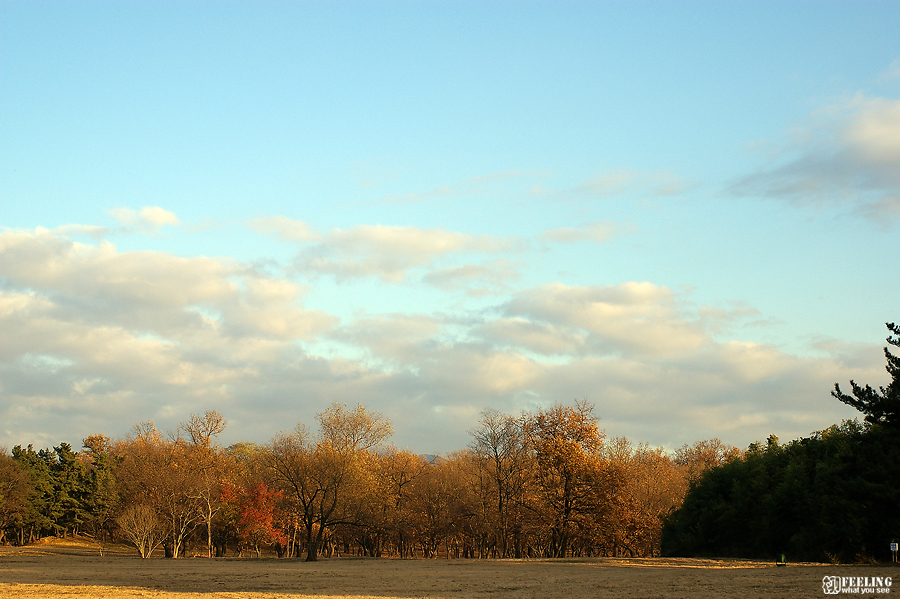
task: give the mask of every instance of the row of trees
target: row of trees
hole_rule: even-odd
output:
[[[263,446],[243,442],[223,449],[216,440],[227,424],[217,411],[193,416],[173,434],[163,435],[150,422],[137,425],[128,437],[114,442],[102,435],[89,436],[78,453],[65,443],[51,449],[13,448],[11,456],[0,450],[0,543],[25,544],[45,535],[90,534],[103,541],[124,537],[146,558],[162,545],[168,557],[182,557],[190,545],[210,556],[271,547],[281,556],[351,554],[436,557],[551,557],[605,555],[725,555],[846,561],[884,557],[890,542],[900,538],[900,358],[884,348],[891,384],[877,389],[852,382],[850,396],[837,385],[831,395],[863,412],[864,422],[848,421],[783,445],[774,435],[742,452],[714,440],[683,447],[674,453],[605,436],[586,401],[516,416],[484,411],[467,449],[434,459],[386,446],[392,427],[380,414],[336,404],[318,415],[315,434],[301,424]],[[900,326],[889,324],[888,344],[900,348]]]
[[[799,559],[848,562],[890,558],[889,545],[900,538],[900,358],[885,348],[887,370],[891,377],[890,385],[876,389],[851,382],[850,396],[836,384],[832,396],[864,413],[864,422],[848,421],[783,445],[773,435],[764,443],[752,444],[747,452],[703,473],[692,486],[681,508],[668,518],[663,537],[664,552],[674,555],[727,555],[771,558],[783,554]],[[900,347],[900,326],[888,322],[888,346]]]
[[[300,423],[294,430],[278,434],[265,446],[242,442],[223,449],[216,440],[227,424],[217,411],[193,416],[174,433],[165,436],[150,423],[138,424],[126,438],[114,442],[101,434],[86,438],[81,452],[63,443],[51,450],[15,447],[10,455],[0,451],[0,542],[25,544],[45,535],[90,534],[104,542],[117,538],[128,540],[145,558],[161,546],[168,557],[182,557],[190,547],[211,557],[272,547],[279,556],[358,554],[409,557],[504,557],[588,555],[659,555],[663,519],[680,505],[690,482],[707,469],[724,463],[738,451],[715,440],[682,447],[673,457],[662,450],[606,437],[586,401],[516,416],[484,411],[467,449],[442,457],[427,457],[384,445],[392,433],[391,424],[377,412],[336,404],[318,415],[315,434]]]

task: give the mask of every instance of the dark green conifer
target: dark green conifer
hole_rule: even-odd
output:
[[[877,391],[867,384],[864,388],[851,380],[852,395],[847,395],[841,391],[840,386],[836,383],[832,395],[842,402],[851,406],[865,414],[865,421],[874,424],[900,430],[900,356],[894,356],[886,346],[884,350],[887,362],[886,369],[893,379],[886,387],[879,387]],[[887,343],[896,347],[900,347],[900,326],[893,323],[886,323],[887,328],[894,334],[887,336]]]

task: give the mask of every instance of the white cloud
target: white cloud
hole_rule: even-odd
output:
[[[156,252],[141,252],[119,253],[113,244],[105,241],[95,245],[77,243],[40,228],[33,233],[12,231],[0,234],[0,272],[12,285],[63,294],[70,297],[87,298],[113,306],[117,301],[128,300],[149,307],[159,307],[216,300],[234,292],[235,286],[227,278],[241,273],[239,265],[203,257],[189,259]]]
[[[268,216],[250,220],[248,224],[251,229],[262,234],[274,234],[280,239],[287,241],[298,242],[305,242],[317,240],[320,236],[316,233],[312,231],[307,223],[282,216]]]
[[[682,194],[693,189],[697,185],[676,174],[665,170],[647,171],[619,168],[600,174],[569,191],[563,192],[564,195],[589,195],[603,197],[608,197],[630,193],[635,193],[653,196],[670,196]]]
[[[633,225],[626,225],[605,221],[599,221],[580,227],[565,227],[545,231],[539,236],[546,241],[560,243],[575,243],[581,241],[591,241],[597,243],[606,243],[613,240],[623,234],[636,231]]]
[[[817,357],[798,357],[764,344],[735,341],[715,342],[704,329],[759,314],[744,305],[728,310],[690,310],[671,290],[648,283],[627,283],[610,287],[572,287],[556,284],[524,291],[503,306],[499,319],[485,315],[468,321],[395,315],[360,319],[341,328],[342,342],[366,348],[370,356],[390,358],[380,363],[386,376],[378,379],[395,393],[382,410],[400,417],[410,427],[431,431],[413,433],[427,444],[433,436],[455,434],[465,444],[465,432],[475,424],[472,415],[489,406],[513,412],[585,396],[595,402],[608,430],[672,447],[704,437],[720,436],[741,446],[775,432],[787,439],[804,435],[854,413],[828,395],[834,381],[851,378],[876,382],[882,378],[877,347],[834,345]],[[458,414],[440,433],[427,406],[445,415]],[[870,352],[867,359],[847,359],[864,351]]]
[[[174,213],[157,206],[146,206],[139,211],[128,208],[118,208],[110,210],[109,213],[127,229],[134,229],[146,233],[153,233],[157,231],[165,225],[177,226],[182,223]]]
[[[410,269],[430,266],[439,258],[452,254],[468,254],[491,253],[513,249],[517,242],[485,235],[473,236],[448,230],[376,225],[365,225],[346,230],[336,229],[330,232],[317,244],[303,250],[295,263],[298,271],[331,274],[340,279],[374,276],[393,283],[401,283]]]
[[[889,81],[900,80],[900,57],[891,63],[881,76],[880,79],[883,81]]]
[[[900,194],[900,100],[859,96],[841,105],[825,107],[810,115],[813,122],[794,134],[798,141],[777,153],[775,163],[735,182],[730,188],[735,194],[782,198],[803,204],[817,204],[849,202],[856,212],[883,224],[895,218],[894,199]]]
[[[618,169],[599,175],[581,185],[575,190],[578,191],[602,196],[617,195],[623,193],[639,178],[638,172],[627,169]]]
[[[156,206],[143,207],[139,214],[141,220],[156,228],[166,225],[171,225],[176,226],[180,224],[180,221],[175,214]]]
[[[501,318],[487,322],[472,332],[477,336],[501,347],[513,347],[529,352],[547,356],[584,354],[587,350],[587,332],[559,326],[545,322],[537,322],[526,318],[514,317],[512,318]]]
[[[437,339],[441,332],[441,321],[433,317],[418,315],[393,314],[360,318],[334,332],[331,337],[353,347],[365,350],[369,359],[382,363],[386,363],[398,368],[405,368],[416,363],[419,356],[424,354],[429,347],[440,343]]]
[[[91,225],[71,224],[56,227],[53,232],[61,236],[73,236],[82,235],[99,239],[109,235],[109,228]]]
[[[740,302],[729,302],[722,306],[700,306],[697,310],[697,314],[711,334],[722,335],[730,335],[737,325],[748,327],[770,327],[776,324],[775,319],[766,317],[757,309]]]
[[[471,330],[472,335],[509,356],[523,352],[535,357],[527,385],[518,389],[519,401],[542,404],[585,396],[596,403],[609,431],[674,447],[682,442],[678,439],[719,436],[741,445],[775,432],[790,439],[854,414],[828,396],[834,381],[855,377],[859,380],[880,380],[877,354],[870,346],[850,348],[839,343],[820,357],[798,357],[764,344],[734,341],[715,342],[706,332],[738,319],[759,317],[756,310],[740,305],[731,310],[689,309],[671,290],[648,283],[628,283],[610,287],[572,287],[556,284],[522,292],[505,305],[503,318],[489,319]],[[848,361],[846,353],[857,355],[863,350],[871,352],[867,360]]]
[[[504,291],[508,290],[510,283],[519,279],[520,275],[518,265],[506,260],[494,260],[479,264],[468,263],[460,266],[449,267],[431,270],[423,276],[422,281],[446,291],[465,289],[468,295],[479,297],[487,295],[495,295]]]
[[[658,197],[678,195],[691,190],[697,185],[672,172],[665,170],[644,171],[625,168],[619,168],[601,173],[572,188],[554,190],[546,188],[539,183],[532,186],[531,191],[532,195],[543,196],[555,199],[590,196],[603,198],[629,194],[637,194]]]
[[[513,239],[504,239],[486,235],[475,236],[443,229],[425,229],[409,226],[362,225],[348,229],[334,229],[324,234],[314,233],[306,223],[280,216],[252,219],[248,224],[251,229],[263,234],[273,234],[282,239],[303,244],[294,262],[294,270],[304,275],[330,274],[341,280],[365,277],[376,277],[391,283],[402,283],[411,269],[432,267],[437,259],[456,254],[487,254],[521,249],[523,242]],[[450,273],[434,274],[430,282],[443,287],[454,276]],[[457,273],[456,279],[464,277],[466,273]],[[487,266],[481,273],[488,273]]]
[[[606,353],[644,353],[665,355],[694,350],[711,341],[699,320],[685,320],[679,315],[676,300],[671,290],[646,282],[628,282],[616,286],[572,287],[558,283],[547,285],[518,294],[505,307],[505,315],[554,324],[567,338],[573,335],[584,335],[591,352]],[[565,345],[571,341],[559,341]]]
[[[900,100],[888,100],[881,98],[860,98],[849,105],[854,112],[843,132],[842,138],[853,154],[859,156],[860,163],[886,167],[885,175],[892,184],[900,184],[900,174],[895,170],[900,163]]]
[[[437,229],[422,229],[414,227],[400,227],[377,225],[363,225],[350,230],[335,229],[329,236],[329,242],[339,250],[354,253],[388,254],[411,253],[430,255],[438,255],[460,250],[479,243],[466,234]]]

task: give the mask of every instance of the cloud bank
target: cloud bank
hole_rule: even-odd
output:
[[[399,283],[409,268],[424,269],[423,280],[451,294],[475,281],[494,290],[496,301],[488,308],[429,313],[384,313],[346,317],[303,306],[316,286],[267,275],[235,260],[201,257],[186,258],[163,252],[123,252],[107,241],[76,243],[57,230],[0,232],[0,395],[0,445],[74,443],[95,432],[121,436],[137,421],[152,420],[170,429],[193,413],[215,408],[228,416],[230,440],[267,441],[275,432],[312,416],[334,402],[361,403],[386,414],[395,422],[396,442],[421,452],[444,452],[464,447],[480,411],[489,407],[512,412],[585,397],[596,403],[609,433],[671,447],[716,435],[742,445],[777,430],[798,436],[848,415],[827,394],[835,379],[877,380],[877,368],[859,370],[861,352],[878,353],[877,346],[853,349],[834,344],[814,357],[793,356],[770,346],[732,340],[716,341],[711,332],[741,314],[694,307],[669,288],[645,281],[601,286],[521,285],[507,263],[431,269],[437,257],[455,253],[496,251],[505,241],[442,230],[368,226],[301,237],[314,249],[299,260],[317,270],[347,277],[365,275]],[[269,230],[298,231],[291,222],[270,221]]]

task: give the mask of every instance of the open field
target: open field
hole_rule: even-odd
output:
[[[554,560],[410,560],[338,558],[311,563],[298,560],[189,558],[180,560],[142,559],[123,554],[121,548],[100,553],[86,544],[59,542],[22,548],[0,547],[0,598],[87,598],[114,599],[138,597],[176,599],[261,598],[414,597],[441,598],[489,597],[499,599],[559,597],[569,599],[585,597],[666,598],[763,597],[823,597],[822,576],[900,576],[900,569],[884,566],[833,566],[813,563],[776,569],[773,564],[750,561],[683,559],[615,559],[605,558]]]

